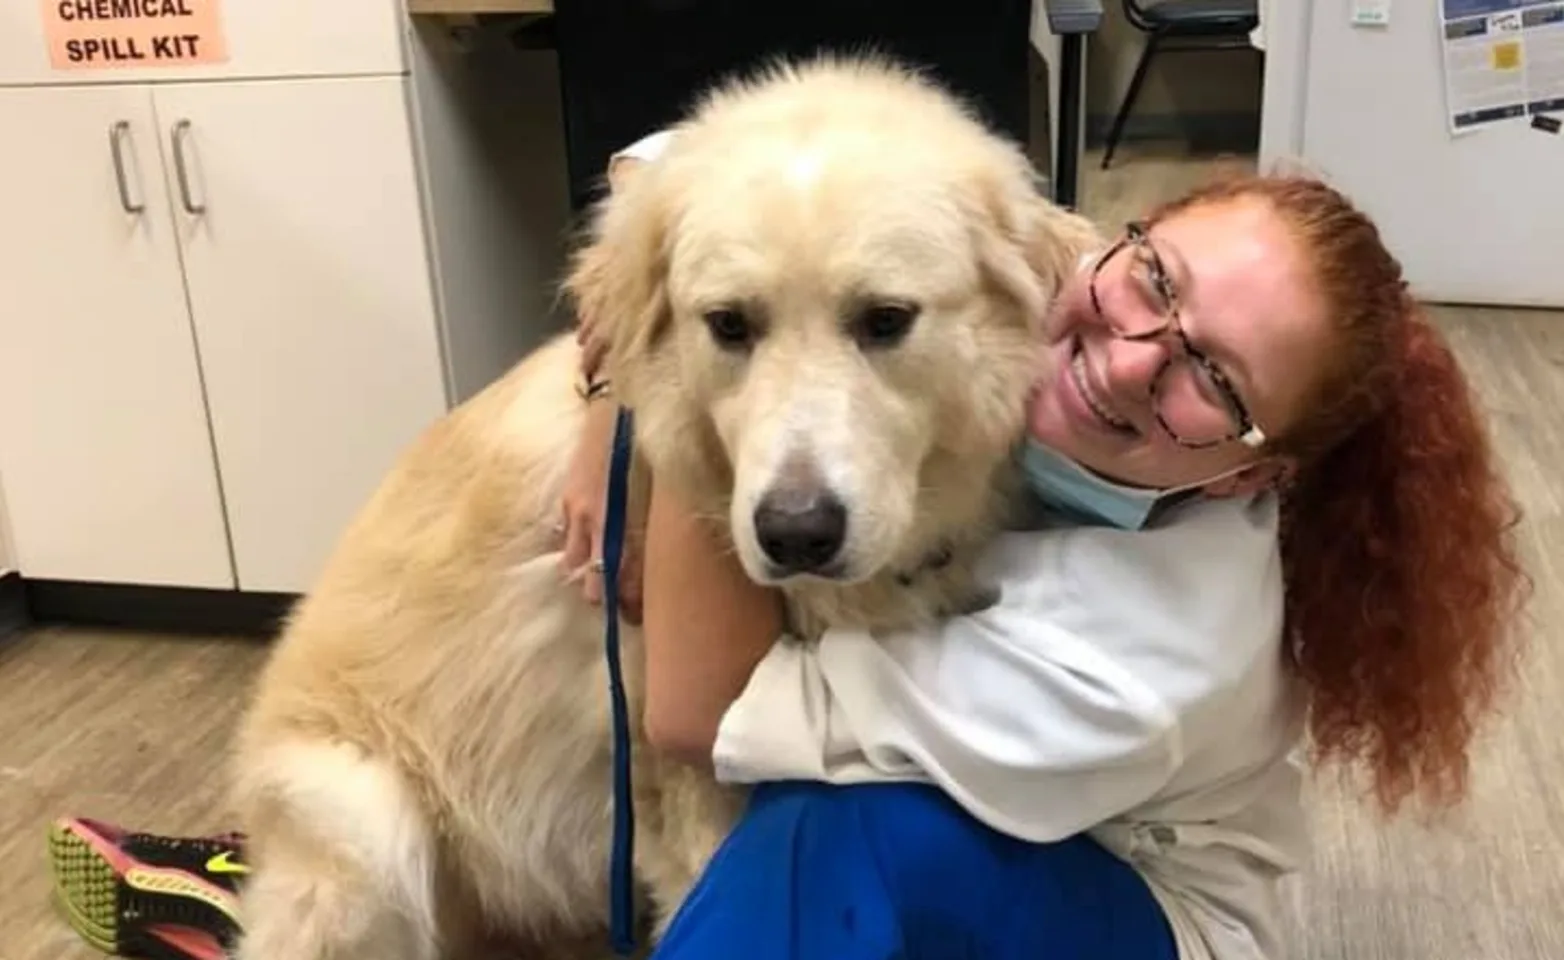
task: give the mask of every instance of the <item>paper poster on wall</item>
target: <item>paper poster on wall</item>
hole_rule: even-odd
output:
[[[1390,22],[1391,0],[1353,0],[1350,21],[1354,26],[1371,27],[1381,27],[1388,26]]]
[[[119,69],[203,65],[227,61],[227,53],[218,0],[42,0],[41,9],[51,64],[57,69]]]
[[[1564,111],[1564,0],[1540,3],[1523,0],[1441,0],[1441,26],[1448,121],[1453,134],[1465,133],[1497,123],[1517,121],[1535,115]]]

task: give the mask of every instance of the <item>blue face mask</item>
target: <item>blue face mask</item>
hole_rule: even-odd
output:
[[[1204,480],[1171,488],[1138,488],[1117,483],[1088,470],[1073,460],[1028,437],[1022,449],[1021,464],[1031,489],[1045,504],[1082,522],[1131,530],[1143,529],[1157,507],[1180,494],[1188,494],[1209,483],[1245,469],[1246,464]]]

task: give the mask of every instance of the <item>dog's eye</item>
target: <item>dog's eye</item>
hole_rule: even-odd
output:
[[[743,312],[734,308],[719,308],[705,312],[704,320],[713,338],[720,347],[732,350],[743,349],[749,346],[753,338],[753,328]]]
[[[881,303],[868,306],[861,310],[853,320],[853,334],[862,347],[891,347],[900,342],[910,330],[918,314],[918,307],[908,304]]]

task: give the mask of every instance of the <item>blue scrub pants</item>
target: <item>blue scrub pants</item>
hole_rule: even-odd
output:
[[[1003,836],[975,819],[936,787],[906,783],[836,786],[806,781],[759,784],[744,817],[716,854],[652,956],[657,960],[1082,960],[1176,960],[1177,952],[1166,919],[1138,872],[1085,835],[1042,845]]]

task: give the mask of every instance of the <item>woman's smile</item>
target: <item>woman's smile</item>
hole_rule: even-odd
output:
[[[1069,380],[1076,398],[1075,407],[1089,423],[1116,436],[1134,438],[1140,435],[1132,422],[1117,411],[1112,401],[1108,399],[1108,391],[1097,388],[1094,382],[1084,343],[1078,335],[1071,338],[1067,378],[1059,378]]]

